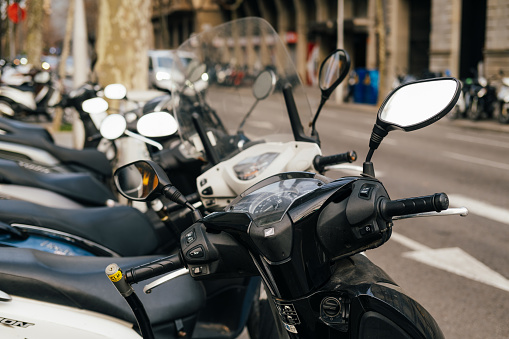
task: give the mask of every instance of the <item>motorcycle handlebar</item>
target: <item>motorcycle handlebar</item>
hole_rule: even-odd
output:
[[[388,220],[395,216],[399,216],[417,213],[430,212],[434,211],[438,212],[445,210],[449,207],[449,201],[448,196],[444,193],[437,193],[427,196],[417,197],[395,200],[383,199],[380,204],[380,212],[383,217]]]
[[[323,172],[324,168],[329,165],[344,163],[346,162],[351,163],[357,159],[357,155],[355,151],[349,151],[347,152],[329,156],[323,156],[317,155],[313,160],[313,165],[315,169],[319,172]]]
[[[160,275],[184,267],[184,263],[180,255],[181,254],[176,254],[153,261],[130,269],[125,272],[125,281],[130,284],[137,283]]]

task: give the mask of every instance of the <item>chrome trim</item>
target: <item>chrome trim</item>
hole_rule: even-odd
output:
[[[112,250],[97,243],[69,233],[59,231],[37,226],[13,223],[12,226],[25,230],[30,230],[34,234],[42,235],[57,239],[62,239],[71,243],[74,243],[81,247],[94,253],[99,251],[104,253],[112,257],[121,257],[120,255]]]

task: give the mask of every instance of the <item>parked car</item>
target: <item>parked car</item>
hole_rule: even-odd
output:
[[[149,87],[165,91],[170,91],[175,84],[183,81],[185,76],[174,67],[174,51],[170,50],[148,50],[149,62]],[[179,55],[184,67],[186,67],[193,58],[192,54],[186,55],[181,52]]]

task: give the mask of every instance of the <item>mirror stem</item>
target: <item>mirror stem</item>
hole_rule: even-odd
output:
[[[194,222],[198,221],[202,219],[202,216],[199,210],[198,210],[190,203],[188,201],[184,195],[174,186],[172,185],[168,185],[164,187],[163,192],[164,196],[174,202],[182,206],[184,206],[190,209],[192,213],[192,217]]]
[[[328,98],[322,94],[320,103],[319,105],[316,113],[311,124],[311,129],[312,127],[311,134],[311,135],[317,138],[318,141],[318,134],[315,127],[317,119],[324,105]]]

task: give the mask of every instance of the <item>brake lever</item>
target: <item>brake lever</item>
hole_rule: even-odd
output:
[[[457,208],[450,208],[446,210],[444,210],[440,212],[429,212],[410,214],[400,216],[396,216],[392,217],[392,220],[399,220],[412,218],[423,217],[447,216],[452,215],[459,215],[463,217],[467,216],[468,214],[468,209],[465,207],[461,207]]]
[[[182,268],[180,269],[172,272],[144,286],[143,291],[145,294],[149,294],[153,291],[152,290],[161,285],[173,279],[186,274],[189,274],[189,269],[187,268]]]

